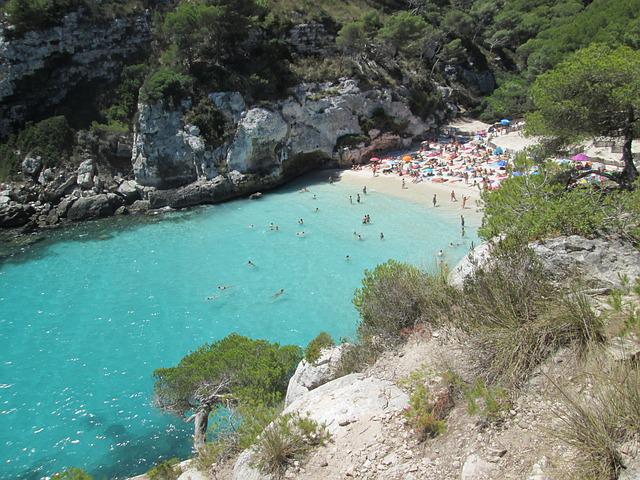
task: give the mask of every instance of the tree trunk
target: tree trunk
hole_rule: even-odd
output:
[[[194,415],[194,451],[198,451],[205,446],[206,440],[206,433],[208,425],[208,418],[211,411],[211,405],[202,405]]]
[[[633,160],[632,145],[633,140],[635,116],[633,108],[630,108],[628,112],[628,116],[624,131],[624,143],[622,153],[622,159],[624,163],[624,167],[622,173],[622,177],[626,187],[630,187],[638,176],[638,172]]]

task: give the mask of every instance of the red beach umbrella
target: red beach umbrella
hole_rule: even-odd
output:
[[[580,162],[584,162],[589,161],[589,157],[585,154],[583,152],[572,157],[571,158],[572,160]]]

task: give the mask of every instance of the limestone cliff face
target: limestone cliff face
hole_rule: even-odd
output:
[[[236,171],[242,174],[255,174],[284,178],[321,165],[338,165],[344,157],[339,147],[340,139],[349,135],[369,135],[361,127],[362,120],[381,110],[390,117],[406,125],[403,136],[395,135],[396,148],[422,135],[435,125],[435,117],[423,120],[413,115],[408,106],[408,98],[388,89],[361,90],[355,80],[345,80],[336,85],[328,84],[301,85],[294,89],[291,96],[268,107],[246,108],[239,94],[234,92],[218,92],[210,95],[220,110],[226,113],[235,126],[235,137],[226,144],[213,149],[206,146],[196,127],[185,125],[183,116],[190,103],[183,103],[179,109],[167,110],[163,104],[139,106],[140,115],[136,125],[132,160],[137,182],[143,185],[164,188],[186,185],[197,178],[213,179],[222,171]],[[389,145],[389,138],[384,136],[386,149]]]
[[[183,124],[183,114],[190,106],[190,101],[185,101],[179,108],[171,110],[166,108],[162,102],[152,105],[140,104],[139,109],[138,127],[134,137],[132,152],[132,161],[134,173],[139,184],[159,188],[178,187],[195,181],[198,176],[205,175],[208,179],[217,176],[214,165],[215,152],[206,149],[204,142],[197,127]]]
[[[96,22],[81,12],[74,12],[64,17],[61,25],[43,30],[26,32],[23,36],[13,38],[9,27],[0,25],[0,135],[5,135],[24,120],[48,113],[79,85],[96,81],[109,82],[116,80],[123,63],[144,50],[150,42],[150,26],[146,14],[117,18],[111,21]]]

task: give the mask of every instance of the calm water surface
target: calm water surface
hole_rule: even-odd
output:
[[[365,270],[391,257],[432,268],[439,248],[445,251],[445,260],[453,264],[465,254],[476,234],[467,230],[467,238],[461,239],[457,217],[451,219],[432,209],[370,191],[361,204],[349,205],[348,196],[357,192],[344,184],[310,184],[307,178],[293,186],[269,194],[258,201],[241,200],[167,215],[161,222],[116,219],[83,224],[0,265],[0,479],[39,479],[69,465],[84,468],[100,478],[118,478],[142,472],[161,457],[189,455],[191,425],[161,413],[152,407],[152,370],[173,364],[200,345],[236,332],[247,336],[303,346],[323,329],[337,338],[354,334],[357,316],[350,299]],[[360,224],[364,213],[371,214],[371,225]],[[310,185],[311,193],[297,193],[298,187]],[[272,295],[283,287],[285,294],[275,300]],[[268,230],[269,222],[280,225],[277,232]],[[220,294],[217,285],[233,286]],[[362,242],[354,238],[354,230],[364,236]],[[448,242],[463,243],[452,249]],[[247,267],[249,258],[257,266]],[[295,236],[304,229],[305,237]]]

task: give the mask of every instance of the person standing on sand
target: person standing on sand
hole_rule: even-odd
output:
[[[456,197],[455,192],[456,191],[452,190],[450,195],[451,201],[452,202],[457,202],[457,198]]]
[[[437,205],[437,196],[435,193],[433,196],[432,202],[434,207],[438,206]]]
[[[406,189],[406,183],[404,177],[402,180],[402,189]]]
[[[462,200],[462,209],[464,209],[466,205],[466,203],[469,197],[463,195]]]

